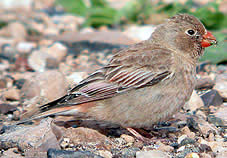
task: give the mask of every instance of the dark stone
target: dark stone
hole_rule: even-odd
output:
[[[179,148],[179,144],[176,142],[173,143],[169,145],[175,148],[173,149],[178,149]]]
[[[195,140],[191,138],[187,137],[180,142],[180,146],[183,146],[189,144],[194,144],[195,142]]]
[[[59,65],[59,62],[54,58],[47,58],[46,61],[46,65],[47,63],[46,68],[49,69],[57,69]]]
[[[0,89],[3,89],[7,87],[7,82],[5,78],[1,78],[0,81]]]
[[[208,152],[212,151],[211,147],[205,144],[200,144],[199,149],[200,147],[200,151],[201,153],[204,152]]]
[[[141,150],[139,148],[131,147],[130,148],[126,148],[119,151],[120,150],[112,150],[113,156],[114,157],[119,158],[117,157],[126,158],[131,158],[136,156],[136,152]]]
[[[26,80],[27,79],[17,79],[19,80],[14,80],[13,84],[18,88],[16,89],[21,89],[23,86]]]
[[[101,158],[103,157],[99,156],[87,151],[73,151],[61,150],[53,149],[49,149],[47,152],[47,157],[50,158]]]
[[[197,90],[206,89],[212,89],[213,88],[215,84],[214,81],[208,78],[200,78],[202,79],[198,79],[196,83],[195,89]]]
[[[220,127],[225,127],[225,125],[222,119],[217,117],[214,116],[216,115],[210,114],[207,116],[208,121],[214,124],[215,126]]]
[[[196,152],[194,153],[199,153],[200,151],[200,149],[199,148],[194,146],[193,144],[192,146],[188,147],[186,146],[184,150],[176,155],[176,158],[185,158],[185,156],[189,153]]]
[[[16,110],[16,107],[9,104],[3,104],[5,103],[1,104],[0,105],[0,114],[6,114],[10,112],[12,112]]]
[[[199,130],[198,125],[198,124],[193,117],[188,117],[187,120],[187,126],[193,131],[198,131]]]
[[[203,101],[205,106],[211,106],[209,105],[217,106],[221,105],[223,103],[223,99],[222,98],[216,90],[211,90],[209,91],[201,96],[201,97]]]
[[[165,132],[163,131],[171,133],[176,132],[178,132],[180,130],[175,127],[155,127],[155,129],[153,130],[157,131],[161,131]]]

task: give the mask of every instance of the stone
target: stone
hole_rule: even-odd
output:
[[[8,100],[20,100],[20,91],[14,87],[12,87],[8,89],[4,92],[3,93],[4,98],[6,98]]]
[[[27,9],[25,10],[31,9],[33,1],[34,0],[19,0],[21,1],[15,0],[1,0],[0,3],[0,8],[7,9],[14,9],[12,10],[19,9]]]
[[[117,31],[113,31],[107,30],[109,31],[99,31],[82,33],[74,32],[67,32],[63,34],[56,37],[53,37],[53,40],[58,41],[63,41],[69,43],[71,43],[81,41],[97,42],[102,43],[117,44],[128,45],[136,43],[136,41],[127,36],[121,32]],[[110,37],[112,38],[109,38]]]
[[[170,146],[171,145],[166,145],[162,143],[159,141],[155,144],[159,146],[158,149],[159,150],[165,152],[173,152],[174,151],[174,147]]]
[[[21,53],[29,53],[33,50],[31,49],[35,49],[37,46],[37,44],[33,42],[19,42],[16,47],[17,51]]]
[[[70,158],[102,158],[102,157],[87,151],[71,151],[63,150],[53,149],[49,149],[47,153],[47,157],[50,158],[67,158],[65,157]]]
[[[67,47],[63,45],[63,44],[59,42],[56,42],[54,43],[50,46],[48,47],[46,51],[47,51],[47,55],[48,54],[53,58],[54,58],[58,61],[60,62],[66,55],[67,53]]]
[[[195,135],[195,133],[190,131],[191,130],[187,127],[189,126],[186,126],[182,128],[181,131],[183,134],[187,135],[187,137],[194,139]]]
[[[187,154],[185,158],[200,158],[198,154],[196,153],[191,153]]]
[[[218,91],[222,98],[226,101],[227,101],[227,74],[225,73],[221,74],[218,74],[215,79],[215,84],[214,89]]]
[[[71,73],[71,74],[67,76],[68,83],[73,86],[73,85],[77,84],[81,81],[88,76],[88,73],[84,72],[75,72]]]
[[[131,144],[134,143],[135,140],[134,137],[124,134],[123,133],[120,137],[124,139],[126,142]]]
[[[76,145],[76,144],[93,143],[99,144],[101,143],[111,141],[106,136],[93,129],[91,129],[83,127],[74,128],[70,127],[65,130],[64,133],[63,137],[69,138],[72,143]]]
[[[50,148],[53,148],[60,149],[60,147],[56,138],[56,137],[52,131],[51,126],[52,119],[48,118],[50,119],[45,119],[41,121],[41,123],[37,126],[24,126],[16,127],[16,129],[9,130],[4,133],[0,136],[0,148],[5,150],[11,148],[17,147],[19,150],[24,151],[33,148],[33,149],[37,149],[37,151],[42,152],[46,151]]]
[[[212,158],[211,155],[210,155],[206,153],[200,153],[200,157],[203,158]]]
[[[191,112],[195,111],[195,110],[200,108],[204,106],[203,100],[201,98],[196,92],[195,89],[192,94],[190,99],[186,105],[185,103],[184,109],[186,110],[190,110]]]
[[[30,67],[34,70],[38,72],[44,72],[46,69],[46,64],[47,66],[46,59],[51,57],[50,56],[50,55],[43,51],[39,50],[37,50],[33,51],[29,56],[28,59],[28,63]]]
[[[222,98],[218,92],[218,91],[212,89],[212,90],[209,91],[201,96],[201,97],[203,101],[205,106],[211,106],[209,105],[217,106],[221,105],[223,103],[223,99]]]
[[[22,156],[18,153],[16,153],[14,152],[18,149],[16,148],[13,148],[9,149],[5,151],[1,154],[1,157],[8,158],[24,158],[24,156]]]
[[[16,110],[16,107],[12,105],[4,103],[2,104],[0,104],[0,114],[7,114],[8,112],[12,112]]]
[[[118,154],[114,154],[113,158],[114,157],[119,157],[130,158],[135,157],[137,152],[141,150],[138,148],[133,147],[129,147],[127,148],[123,148]]]
[[[68,87],[66,79],[64,75],[58,71],[56,70],[51,70],[41,73],[37,73],[31,78],[25,82],[21,90],[21,93],[24,98],[29,99],[36,97],[46,98],[46,101],[52,101],[56,99],[61,97],[66,94]]]
[[[24,25],[19,22],[16,21],[14,22],[9,23],[6,27],[0,30],[0,35],[4,36],[11,37],[16,41],[24,41],[27,35],[27,32]]]
[[[221,105],[213,115],[218,118],[219,118],[225,122],[226,125],[227,121],[227,106],[223,106],[225,105],[222,106]]]
[[[200,89],[209,89],[213,88],[213,87],[215,84],[213,80],[212,80],[208,77],[204,78],[201,78],[197,80],[196,84],[195,89],[199,90]]]
[[[99,150],[98,153],[99,155],[105,158],[112,158],[113,156],[111,152],[106,150]]]
[[[160,151],[156,150],[153,150],[149,151],[142,151],[136,152],[136,158],[169,158],[172,157],[165,152]]]
[[[227,152],[227,142],[220,142],[215,141],[211,142],[208,142],[208,146],[210,146],[211,150],[216,153],[218,153]]]
[[[155,26],[147,25],[143,26],[139,26],[135,25],[136,26],[131,26],[127,28],[124,32],[124,34],[125,34],[136,41],[139,41],[137,42],[141,41],[149,39],[149,38],[154,30],[155,30],[156,27]]]

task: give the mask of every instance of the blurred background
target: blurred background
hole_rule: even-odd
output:
[[[4,36],[8,33],[6,28],[16,21],[19,21],[29,38],[33,40],[44,35],[46,37],[54,36],[58,37],[68,32],[86,32],[115,30],[123,32],[129,37],[134,39],[136,42],[147,39],[157,24],[160,24],[165,19],[178,13],[186,13],[193,14],[201,20],[208,30],[211,30],[217,38],[220,44],[216,47],[207,48],[207,53],[202,57],[201,61],[205,61],[209,60],[213,63],[225,63],[227,58],[227,47],[225,43],[227,28],[227,1],[217,0],[147,0],[19,0],[1,0],[0,3],[1,12],[0,21],[0,36]],[[97,36],[90,36],[86,38],[75,36],[81,40],[86,40],[92,38],[96,40]],[[121,44],[131,44],[135,42],[130,42],[123,38]],[[112,34],[108,35],[106,40],[112,42],[111,37],[116,36]],[[72,39],[76,37],[71,35],[70,37],[64,36],[63,38]],[[12,31],[16,34],[20,34],[18,31]],[[10,30],[8,34],[13,34]],[[62,40],[62,37],[56,39]],[[16,30],[18,28],[12,27]],[[100,36],[106,37],[102,34]]]

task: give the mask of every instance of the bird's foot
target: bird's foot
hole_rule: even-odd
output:
[[[168,140],[163,138],[160,138],[152,137],[151,134],[150,134],[147,132],[141,129],[137,129],[136,131],[136,129],[132,128],[126,128],[129,132],[139,140],[145,143],[145,144],[149,144],[158,142],[159,141],[163,143],[168,143]],[[149,137],[146,137],[142,136],[137,130],[138,130],[142,133]]]

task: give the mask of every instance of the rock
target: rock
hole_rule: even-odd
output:
[[[118,154],[114,154],[113,158],[114,157],[118,157],[129,158],[135,157],[137,152],[141,150],[138,148],[133,147],[129,147],[127,148],[123,148]]]
[[[134,143],[135,140],[134,137],[124,134],[123,133],[120,137],[124,139],[126,142],[131,144]]]
[[[197,89],[209,89],[213,88],[214,84],[215,85],[214,81],[207,77],[208,78],[201,78],[197,80],[195,88],[195,89],[199,90]]]
[[[47,55],[48,54],[53,58],[54,58],[59,62],[66,56],[67,52],[67,47],[62,44],[63,43],[55,42],[52,46],[48,47],[46,51],[47,51]]]
[[[209,154],[205,153],[200,153],[200,157],[203,158],[212,158]]]
[[[12,37],[15,41],[21,41],[25,40],[26,36],[27,36],[27,32],[24,26],[24,25],[19,22],[15,21],[17,22],[12,22],[7,25],[8,26],[0,30],[0,35],[8,37]]]
[[[33,0],[19,0],[21,1],[15,0],[1,0],[0,3],[0,8],[7,9],[24,9],[28,10],[26,9],[31,9],[32,4]]]
[[[1,154],[1,157],[8,158],[24,158],[24,156],[22,156],[18,153],[16,153],[14,152],[18,149],[16,148],[13,148],[9,149],[5,151]]]
[[[215,141],[211,142],[208,142],[208,146],[210,146],[211,150],[216,153],[218,153],[227,152],[227,142],[220,142]]]
[[[70,158],[101,158],[103,157],[99,156],[87,151],[73,151],[61,150],[53,149],[49,149],[47,153],[47,157],[50,158],[67,158],[65,157]]]
[[[3,89],[7,87],[7,80],[4,78],[0,78],[0,89]]]
[[[3,96],[8,100],[20,100],[20,91],[17,89],[13,87],[10,88],[3,93]]]
[[[182,128],[181,131],[183,134],[187,135],[187,137],[194,139],[195,135],[195,133],[190,131],[191,130],[187,127],[189,126],[186,126]]]
[[[113,157],[111,152],[106,150],[99,150],[98,153],[99,155],[105,158],[112,158]]]
[[[199,153],[200,151],[201,150],[197,147],[191,144],[189,144],[185,146],[181,146],[177,151],[176,158],[185,158],[186,156],[187,155],[191,153]]]
[[[154,30],[155,30],[156,27],[150,25],[147,25],[143,26],[131,26],[124,31],[125,34],[136,41],[139,41],[137,42],[141,41],[149,39],[149,38]]]
[[[226,125],[227,121],[227,106],[222,106],[219,108],[218,109],[214,114],[215,117],[219,118],[225,122]]]
[[[110,31],[100,31],[83,33],[73,32],[67,32],[63,34],[56,37],[53,37],[53,40],[58,41],[63,41],[69,43],[71,43],[81,41],[86,41],[103,43],[116,44],[128,45],[136,43],[135,41],[127,36],[121,32],[117,31],[112,31],[108,30]],[[109,38],[110,37],[112,38]]]
[[[16,47],[17,51],[21,53],[30,53],[32,50],[33,49],[37,47],[37,44],[33,42],[19,42]]]
[[[50,148],[53,148],[60,149],[60,147],[56,138],[53,132],[52,133],[51,125],[52,119],[45,119],[41,121],[41,123],[37,126],[24,126],[18,127],[14,130],[9,130],[4,133],[0,136],[0,148],[3,149],[7,149],[15,147],[22,151],[33,148],[40,152],[46,151]]]
[[[174,151],[174,147],[170,146],[171,145],[166,145],[162,143],[159,141],[155,144],[159,146],[158,149],[159,150],[165,152],[173,152]]]
[[[50,56],[50,55],[43,51],[39,50],[35,50],[35,52],[34,50],[28,58],[28,63],[30,67],[34,70],[38,72],[44,72],[46,69],[46,64],[47,66],[46,59],[51,57]]]
[[[201,97],[203,101],[205,106],[211,106],[209,105],[217,106],[221,105],[223,103],[223,99],[222,98],[216,90],[211,90],[209,91],[201,96]]]
[[[200,158],[198,154],[196,153],[191,153],[187,154],[185,158]]]
[[[68,83],[73,86],[73,85],[77,84],[81,81],[86,77],[89,75],[85,72],[74,72],[68,76],[67,77]]]
[[[49,69],[57,69],[59,67],[59,63],[55,58],[49,57],[46,59],[46,68]]]
[[[191,112],[195,111],[195,110],[200,108],[200,107],[204,106],[203,100],[201,98],[196,92],[195,89],[192,94],[190,99],[187,104],[186,103],[184,107],[186,111],[187,110],[190,110]]]
[[[110,141],[109,138],[108,138],[104,135],[95,130],[87,128],[82,127],[74,128],[71,127],[71,128],[66,129],[64,133],[63,137],[69,138],[72,143],[75,144],[94,143],[98,144],[108,141],[106,142]]]
[[[5,103],[1,104],[0,105],[0,114],[5,114],[9,112],[12,112],[16,110],[16,107],[12,105],[8,104],[3,104]]]
[[[179,145],[182,146],[189,144],[194,144],[195,142],[195,140],[191,138],[188,137],[184,138],[184,139],[180,141]]]
[[[227,74],[225,73],[221,74],[220,74],[216,76],[214,89],[218,91],[222,98],[226,101],[227,101]]]
[[[21,90],[22,96],[27,99],[32,99],[30,98],[38,97],[45,98],[47,102],[48,101],[52,101],[65,95],[68,88],[67,82],[63,74],[56,70],[50,70],[42,73],[38,73],[33,77],[29,80],[26,80]]]
[[[156,150],[153,150],[149,151],[142,151],[136,152],[136,158],[169,158],[172,157],[165,152],[160,151]]]

